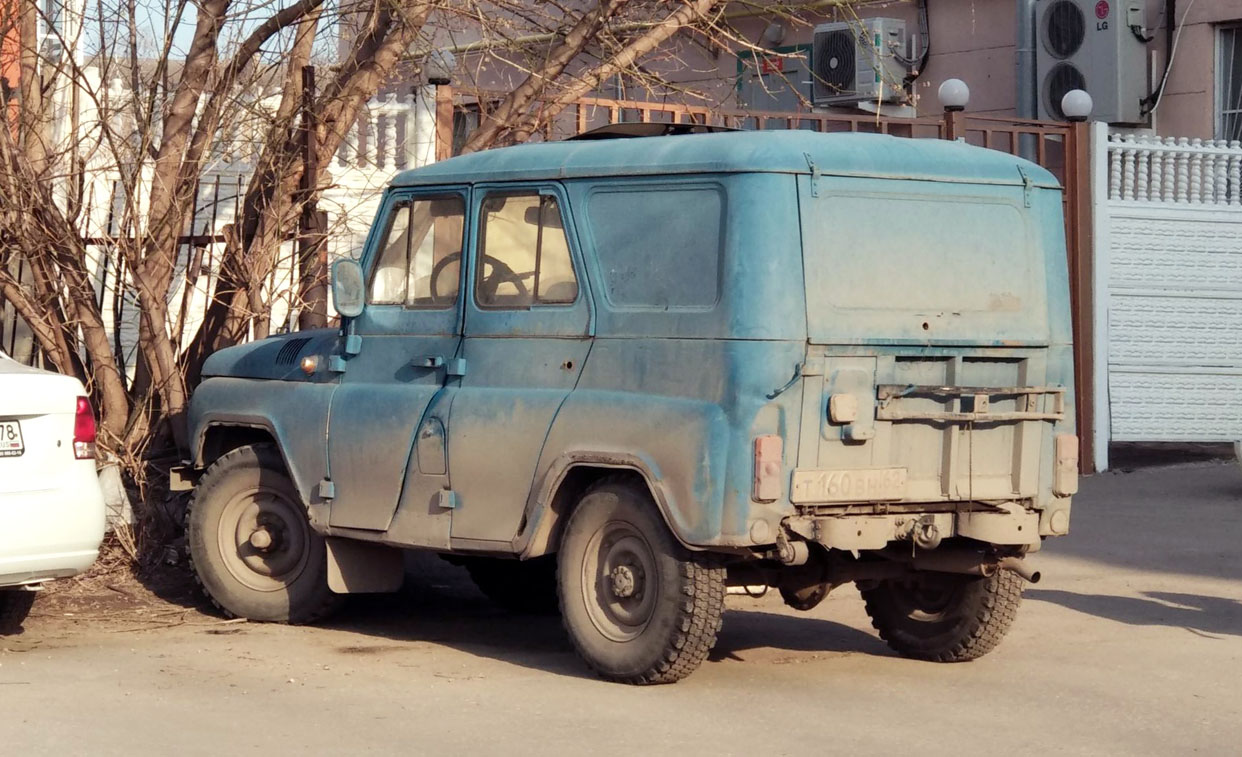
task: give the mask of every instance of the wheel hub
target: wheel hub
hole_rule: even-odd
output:
[[[629,565],[619,565],[614,567],[610,575],[610,579],[613,593],[616,598],[628,598],[635,595],[637,587],[635,574]]]
[[[275,541],[273,533],[266,528],[261,526],[253,531],[250,536],[249,541],[250,545],[256,549],[262,551],[269,551],[274,547]]]
[[[261,486],[255,489],[239,492],[225,507],[220,520],[218,535],[220,552],[224,559],[225,568],[242,584],[257,591],[283,591],[306,567],[311,553],[310,528],[300,507],[283,492]]]
[[[630,523],[620,520],[604,523],[592,538],[582,569],[584,585],[590,587],[587,608],[592,621],[603,635],[613,641],[624,642],[639,636],[653,617],[658,599],[658,568],[654,552],[642,534]]]

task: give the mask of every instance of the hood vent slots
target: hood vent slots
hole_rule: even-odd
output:
[[[304,338],[297,338],[288,340],[279,350],[275,359],[275,364],[279,366],[291,366],[296,363],[300,354],[303,349],[311,340],[308,336]]]

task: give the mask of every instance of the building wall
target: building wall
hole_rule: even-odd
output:
[[[936,90],[946,78],[961,78],[971,87],[970,112],[988,115],[1015,116],[1016,90],[1016,0],[929,0],[930,55],[924,71],[914,85],[915,105],[920,116],[939,112]],[[750,74],[744,70],[739,87],[739,54],[750,55],[745,42],[763,48],[763,29],[778,16],[763,13],[731,19],[743,44],[724,45],[696,34],[680,35],[643,62],[643,67],[654,75],[647,81],[630,77],[614,79],[601,86],[597,95],[624,99],[684,102],[721,107],[738,107]],[[1177,0],[1177,20],[1185,19],[1172,68],[1153,125],[1157,134],[1209,139],[1215,136],[1216,37],[1220,23],[1242,22],[1242,0]],[[811,44],[815,25],[828,21],[881,16],[903,18],[911,35],[918,34],[918,5],[912,0],[861,4],[852,9],[825,8],[786,22],[786,36],[777,49],[786,52]],[[503,91],[524,77],[523,73],[483,56],[466,54],[460,67],[463,91],[473,86],[490,91]],[[1155,37],[1149,46],[1149,63],[1155,70],[1144,73],[1148,81],[1159,81],[1166,56],[1166,0],[1148,0],[1147,33]],[[809,92],[808,75],[802,72],[782,82],[780,75],[762,77],[774,86]],[[799,102],[796,94],[762,100],[769,105]],[[456,44],[472,38],[461,30],[451,36]],[[758,3],[729,9],[754,9]],[[673,86],[651,85],[661,79]],[[1117,7],[1123,0],[1109,0]]]
[[[1181,35],[1162,101],[1156,112],[1155,127],[1159,135],[1210,138],[1215,137],[1216,73],[1216,51],[1217,29],[1221,23],[1242,22],[1242,3],[1238,0],[1197,0],[1188,8],[1188,0],[1179,0],[1177,9],[1178,21],[1189,10]],[[1151,44],[1159,53],[1159,71],[1163,71],[1165,56],[1165,34],[1162,8],[1149,8],[1149,16],[1159,17],[1157,39]]]
[[[949,78],[962,78],[971,88],[970,112],[1000,116],[1015,116],[1016,88],[1016,17],[1014,0],[929,0],[930,54],[926,68],[913,87],[919,115],[933,114],[941,110],[935,94],[941,82]],[[1157,134],[1209,139],[1215,137],[1216,33],[1220,23],[1242,22],[1242,0],[1180,0],[1176,11],[1179,21],[1186,16],[1163,98],[1153,123]],[[683,38],[651,64],[655,70],[662,70],[670,80],[701,90],[706,101],[722,105],[736,105],[737,53],[728,49],[713,55]],[[1161,0],[1148,0],[1148,34],[1155,37],[1148,49],[1154,52],[1155,73],[1148,72],[1149,80],[1159,80],[1165,62],[1165,3]],[[788,24],[788,34],[781,47],[810,45],[815,24],[852,17],[845,11],[803,14],[803,23]],[[857,8],[858,17],[887,16],[906,20],[908,33],[917,34],[917,4],[910,1],[871,4]],[[758,45],[770,18],[758,16],[735,21],[743,39]]]

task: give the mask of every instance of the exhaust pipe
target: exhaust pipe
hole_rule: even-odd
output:
[[[1023,558],[1013,557],[1003,557],[999,562],[999,567],[1015,573],[1027,581],[1033,584],[1039,582],[1041,578],[1041,573],[1027,564]]]
[[[887,556],[900,562],[905,562],[916,570],[935,571],[988,577],[994,575],[997,570],[1007,570],[1015,573],[1030,583],[1039,583],[1042,574],[1032,567],[1022,558],[1010,556],[998,559],[989,559],[978,553],[963,551],[937,551],[914,556],[906,555],[890,552]]]

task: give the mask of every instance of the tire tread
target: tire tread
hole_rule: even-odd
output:
[[[285,467],[284,461],[275,444],[266,442],[239,447],[224,454],[209,466],[195,487],[184,515],[185,532],[190,533],[192,515],[202,496],[210,491],[216,479],[225,475],[236,465],[249,458],[259,467],[271,467],[283,471]],[[314,623],[329,616],[339,608],[343,601],[340,596],[327,591],[318,602],[295,615],[291,614],[287,621],[290,625],[302,625]],[[205,585],[191,549],[187,548],[186,553],[193,578],[200,591],[209,601],[214,608],[227,618],[238,618],[237,614],[231,611],[220,602]]]
[[[946,645],[922,643],[896,627],[888,617],[888,609],[881,594],[885,589],[880,585],[861,592],[868,616],[879,635],[894,651],[912,658],[938,662],[966,662],[980,658],[997,647],[1016,619],[1022,596],[1023,579],[1011,571],[1000,570],[993,576],[982,580],[980,584],[982,591],[973,607],[968,609],[969,617],[961,632]]]
[[[705,557],[693,554],[678,546],[680,601],[678,605],[679,615],[674,624],[676,631],[667,638],[656,663],[644,671],[631,675],[615,675],[592,665],[589,654],[579,644],[568,624],[570,615],[565,611],[566,596],[561,595],[562,617],[577,652],[598,675],[607,680],[634,685],[649,685],[674,683],[689,675],[701,665],[715,645],[723,622],[726,570]],[[583,496],[604,488],[630,487],[629,481],[623,476],[607,476],[591,486]]]

